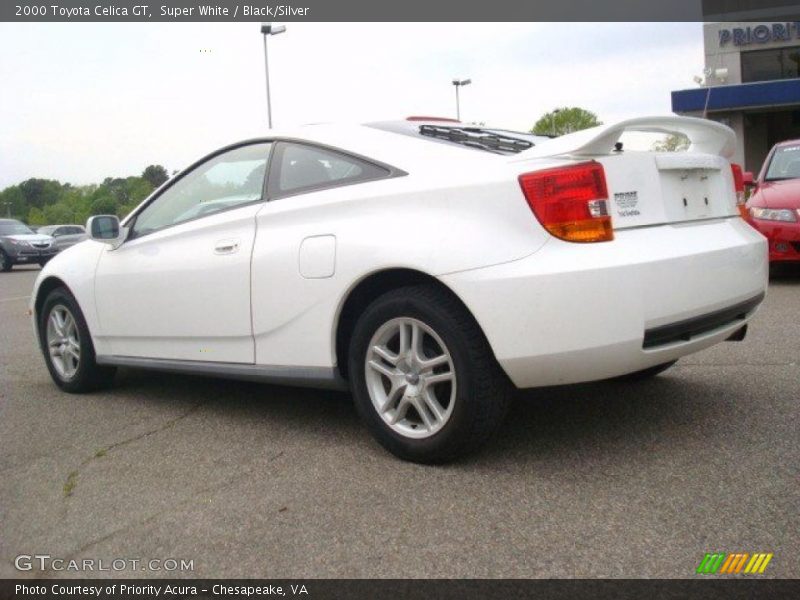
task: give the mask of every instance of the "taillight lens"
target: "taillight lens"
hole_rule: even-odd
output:
[[[591,162],[562,167],[527,173],[519,176],[519,180],[526,199],[535,216],[546,230],[556,237],[567,241],[585,243],[608,241],[613,240],[613,227],[608,211],[608,195],[604,171],[600,163]]]
[[[731,167],[734,183],[736,198],[736,203],[740,213],[743,218],[749,217],[745,204],[746,203],[744,182],[743,177],[743,172],[741,166],[731,162]]]

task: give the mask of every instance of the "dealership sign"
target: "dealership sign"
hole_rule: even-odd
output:
[[[794,39],[800,38],[800,22],[786,22],[784,23],[762,24],[753,26],[741,27],[719,30],[719,45],[722,47],[731,43],[736,46],[742,46],[754,44],[761,44],[770,42],[787,41]]]

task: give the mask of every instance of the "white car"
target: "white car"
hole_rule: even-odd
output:
[[[631,120],[536,143],[524,134],[476,128],[443,120],[407,120],[348,126],[314,125],[228,146],[196,162],[147,198],[121,223],[111,216],[92,217],[87,225],[92,240],[64,251],[44,267],[36,282],[31,304],[35,327],[52,379],[67,392],[83,392],[108,383],[118,365],[351,390],[360,415],[379,442],[401,458],[423,462],[444,462],[479,446],[501,423],[512,389],[567,384],[629,375],[652,376],[686,355],[728,339],[742,339],[746,324],[764,297],[768,277],[766,240],[743,220],[730,159],[735,143],[731,129],[699,118],[655,117]],[[688,153],[629,152],[617,141],[626,130],[684,133],[692,141]]]

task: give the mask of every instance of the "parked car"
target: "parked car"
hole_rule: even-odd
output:
[[[748,321],[764,297],[768,277],[766,240],[742,219],[730,162],[735,140],[732,130],[712,120],[655,116],[608,125],[536,143],[524,135],[436,121],[393,121],[350,126],[315,125],[234,144],[213,152],[161,186],[121,223],[113,216],[96,216],[86,225],[92,241],[72,247],[55,258],[37,278],[30,305],[39,341],[52,379],[67,392],[82,392],[110,383],[117,365],[351,390],[360,415],[378,441],[399,457],[422,462],[445,462],[479,446],[500,426],[512,389],[591,381],[621,376],[652,377],[684,356],[728,339],[743,339]],[[627,129],[684,133],[692,141],[688,153],[624,152],[617,140]]]
[[[744,173],[744,184],[753,187],[751,196],[747,204],[752,225],[769,239],[769,259],[771,263],[786,262],[800,262],[800,140],[792,140],[776,144],[769,153],[756,180],[754,181],[751,173]]]
[[[0,271],[5,272],[10,271],[14,265],[36,263],[44,266],[58,251],[51,236],[33,232],[29,227],[20,221],[13,219],[0,219]]]
[[[63,250],[89,238],[84,227],[80,225],[49,225],[38,228],[37,232],[51,236],[55,239],[55,243],[59,251]]]

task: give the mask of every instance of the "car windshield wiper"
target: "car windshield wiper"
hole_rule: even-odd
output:
[[[518,153],[534,146],[533,142],[510,136],[502,135],[479,128],[431,125],[426,124],[419,127],[419,134],[497,153]]]

